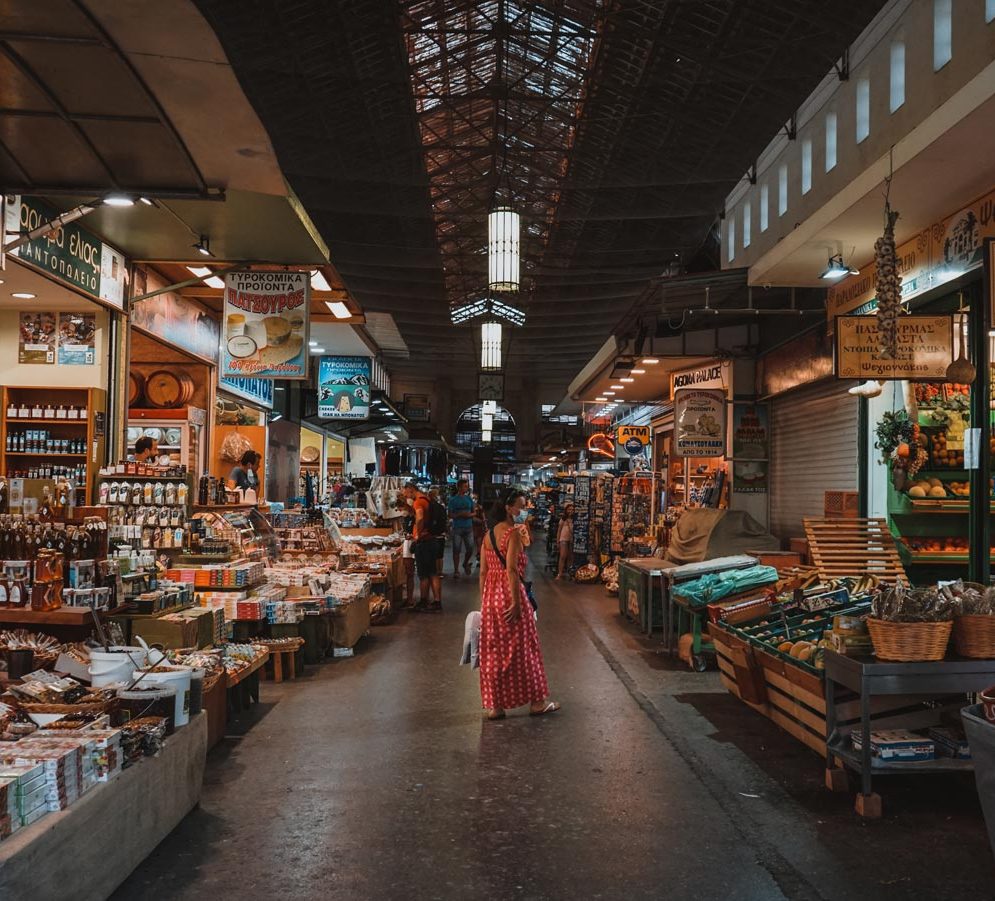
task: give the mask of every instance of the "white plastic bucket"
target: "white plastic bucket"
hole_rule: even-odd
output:
[[[169,684],[176,689],[174,724],[178,727],[185,725],[189,722],[190,706],[190,695],[192,672],[192,668],[185,666],[157,666],[158,672],[148,671],[140,678],[143,683]]]
[[[109,651],[91,650],[89,670],[92,687],[100,687],[116,682],[129,682],[136,669],[147,665],[147,656],[144,650],[138,647],[112,646]]]

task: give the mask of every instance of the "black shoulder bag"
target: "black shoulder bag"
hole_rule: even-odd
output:
[[[538,613],[538,602],[534,593],[532,581],[526,580],[521,575],[516,567],[514,571],[520,582],[526,597],[532,607],[534,612]],[[505,556],[499,550],[493,526],[489,531],[492,547],[502,566],[506,571],[507,563]]]

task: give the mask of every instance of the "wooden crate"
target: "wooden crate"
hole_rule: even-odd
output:
[[[803,522],[814,565],[823,579],[832,579],[847,576],[859,577],[868,574],[876,576],[885,583],[906,582],[906,576],[892,535],[884,518],[850,518],[828,519],[805,518]]]

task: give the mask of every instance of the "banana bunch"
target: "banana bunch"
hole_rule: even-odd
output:
[[[883,236],[876,240],[875,245],[877,316],[880,356],[886,359],[893,359],[897,356],[898,332],[897,320],[901,312],[901,288],[902,278],[898,271],[894,227],[899,214],[886,205],[885,214],[886,223]]]

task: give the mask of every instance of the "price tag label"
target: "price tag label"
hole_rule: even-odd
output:
[[[974,470],[979,468],[980,464],[981,428],[967,428],[964,433],[964,452],[965,468],[969,470]]]

